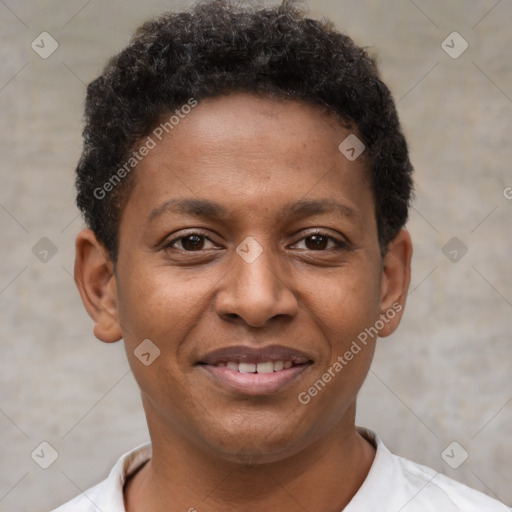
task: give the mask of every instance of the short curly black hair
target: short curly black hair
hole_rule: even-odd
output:
[[[77,204],[90,228],[105,247],[113,261],[117,260],[120,218],[132,187],[134,175],[126,165],[135,147],[158,126],[163,117],[189,102],[239,92],[277,98],[287,98],[322,106],[356,128],[366,147],[370,180],[374,195],[379,244],[384,255],[389,243],[406,223],[413,188],[411,176],[413,169],[409,159],[407,143],[402,133],[394,101],[388,88],[381,80],[375,61],[346,35],[339,33],[330,21],[313,19],[293,0],[283,0],[281,5],[268,7],[228,0],[202,0],[185,12],[169,12],[145,23],[137,30],[127,47],[109,61],[101,76],[88,84],[85,110],[84,149],[77,167]]]

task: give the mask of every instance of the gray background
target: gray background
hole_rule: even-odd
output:
[[[347,1],[317,0],[310,2],[312,14],[329,16],[339,27],[378,56],[383,75],[395,95],[416,170],[417,195],[409,224],[415,246],[412,285],[404,321],[397,334],[379,342],[375,363],[361,393],[358,423],[377,430],[392,450],[511,503],[512,417],[511,355],[512,299],[511,238],[512,198],[512,89],[512,4],[511,0]],[[0,0],[0,140],[1,156],[0,219],[2,256],[0,283],[1,356],[0,455],[0,510],[45,512],[104,478],[119,455],[148,439],[139,394],[128,367],[121,343],[106,346],[95,339],[72,279],[74,237],[82,225],[74,204],[73,171],[81,149],[81,116],[86,83],[97,76],[107,58],[121,49],[140,22],[172,5],[164,1],[107,0],[33,1]],[[42,470],[30,456],[41,441],[48,441],[60,454],[50,469]],[[58,40],[58,51],[43,60],[29,45],[44,30]],[[449,56],[440,44],[452,31],[458,31],[470,46],[457,60]],[[470,454],[457,470],[445,463],[440,454],[454,440]],[[58,252],[43,262],[31,250],[42,237],[50,238]],[[442,249],[452,237],[458,237],[457,262],[450,261]],[[457,460],[463,453],[458,445],[450,455]],[[469,250],[462,258],[461,243]]]

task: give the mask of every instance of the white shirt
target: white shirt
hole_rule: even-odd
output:
[[[429,468],[393,454],[389,451],[378,436],[372,431],[358,427],[358,431],[372,442],[376,447],[375,458],[365,481],[343,512],[512,512],[510,508],[484,494],[472,489]],[[123,486],[128,476],[132,474],[151,458],[151,444],[145,444],[122,456],[112,469],[107,479],[52,512],[125,512],[123,494]]]

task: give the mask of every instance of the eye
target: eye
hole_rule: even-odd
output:
[[[304,242],[306,246],[305,249],[308,250],[319,251],[323,251],[331,249],[346,249],[348,245],[345,241],[342,240],[325,233],[321,232],[314,232],[304,237],[296,244]]]
[[[196,252],[207,249],[214,248],[212,247],[205,247],[209,241],[214,247],[213,242],[202,232],[196,231],[184,234],[171,240],[165,244],[165,248],[169,248],[176,249],[181,251],[190,252]]]

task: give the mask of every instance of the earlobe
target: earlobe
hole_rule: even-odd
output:
[[[94,333],[97,338],[104,342],[111,343],[121,339],[122,333],[119,322],[117,292],[114,271],[114,266],[102,244],[98,241],[93,231],[86,229],[78,234],[75,245],[76,251],[74,273],[75,281],[84,305],[87,311],[95,323]]]
[[[406,229],[402,229],[389,245],[388,250],[384,258],[381,286],[381,307],[380,315],[384,325],[379,331],[379,336],[384,337],[389,335],[395,331],[399,324],[402,316],[405,305],[410,282],[411,268],[411,261],[413,249],[410,235]]]

